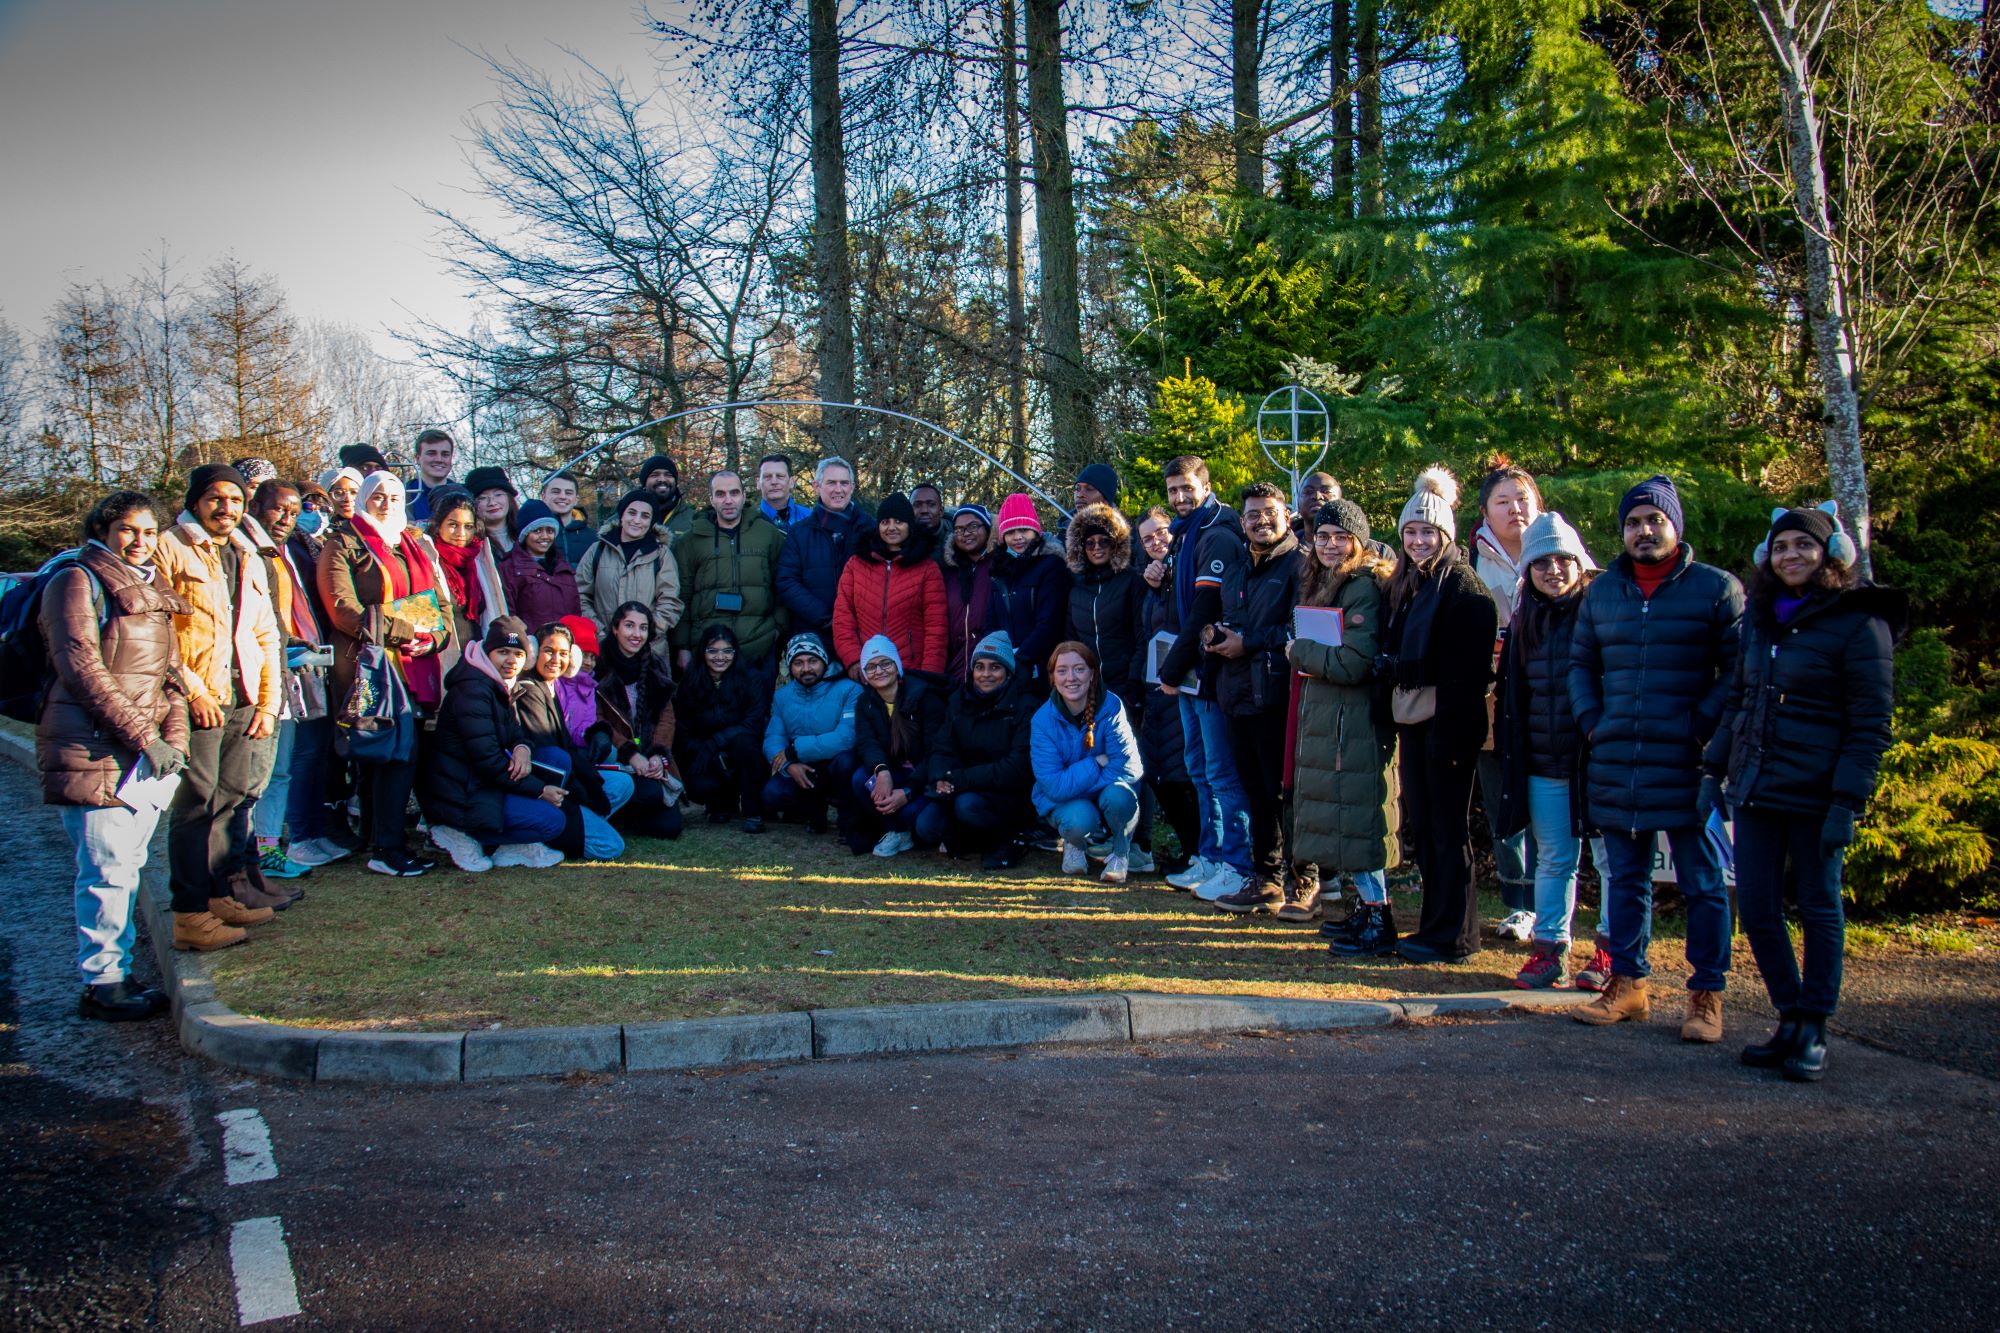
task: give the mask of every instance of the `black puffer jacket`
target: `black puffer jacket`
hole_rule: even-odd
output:
[[[1629,556],[1620,556],[1586,593],[1575,624],[1568,688],[1578,727],[1590,744],[1586,778],[1590,827],[1633,834],[1694,825],[1702,748],[1721,718],[1738,649],[1744,593],[1734,575],[1694,560],[1692,548],[1683,545],[1674,571],[1649,599],[1642,598]]]
[[[1571,822],[1574,833],[1584,830],[1584,799],[1579,761],[1585,747],[1569,700],[1568,679],[1575,621],[1594,571],[1585,571],[1583,583],[1561,598],[1551,599],[1525,577],[1502,657],[1496,739],[1504,774],[1496,832],[1504,838],[1529,826],[1529,777],[1568,781],[1571,785]]]
[[[1291,532],[1286,532],[1276,546],[1261,559],[1253,550],[1246,562],[1241,607],[1223,622],[1243,636],[1244,656],[1218,659],[1212,674],[1217,702],[1228,715],[1239,716],[1289,708],[1292,668],[1286,656],[1294,609],[1299,604],[1304,554]]]
[[[1743,618],[1742,642],[1724,716],[1704,754],[1704,769],[1726,779],[1730,805],[1819,817],[1834,803],[1859,813],[1874,789],[1880,757],[1890,743],[1893,700],[1893,645],[1907,627],[1908,597],[1897,589],[1864,585],[1812,599],[1785,624],[1777,624],[1773,608],[1758,601]]]
[[[1157,684],[1146,684],[1139,736],[1146,778],[1153,783],[1186,783],[1190,781],[1185,762],[1185,746],[1178,698],[1165,694]],[[1142,608],[1142,653],[1151,654],[1153,638],[1162,633],[1178,635],[1179,622],[1170,560],[1168,575],[1158,590],[1142,583],[1146,594]],[[1141,680],[1145,674],[1143,657],[1140,669]]]
[[[909,764],[914,768],[905,786],[916,791],[930,784],[934,751],[946,725],[947,708],[944,689],[912,673],[903,677],[893,721],[884,702],[872,687],[864,687],[856,704],[856,752],[863,774],[885,765],[896,771]],[[902,722],[904,745],[896,745],[893,722]]]
[[[740,659],[717,681],[697,662],[679,686],[676,698],[676,742],[696,742],[715,751],[725,747],[740,734],[747,733],[761,741],[769,715],[762,691]]]
[[[930,779],[950,781],[957,790],[991,793],[1005,799],[1026,803],[1033,776],[1028,752],[1033,703],[1026,698],[1012,677],[1002,689],[982,696],[970,682],[953,690],[931,757]]]
[[[1040,536],[1024,555],[1015,556],[1003,546],[995,553],[991,578],[994,628],[1007,630],[1017,656],[1017,675],[1027,688],[1045,695],[1047,658],[1067,629],[1070,573],[1063,557],[1047,549],[1046,540]]]
[[[532,773],[518,780],[507,777],[512,748],[528,742],[508,693],[476,663],[486,660],[477,644],[467,646],[465,658],[448,673],[428,762],[419,770],[420,798],[428,822],[451,827],[486,842],[496,842],[504,825],[503,798],[509,792],[531,798],[539,797],[545,781]]]
[[[1070,590],[1068,636],[1091,646],[1098,654],[1106,687],[1124,699],[1137,698],[1144,671],[1141,624],[1147,587],[1137,573],[1128,567],[1086,565],[1081,572],[1073,572]]]

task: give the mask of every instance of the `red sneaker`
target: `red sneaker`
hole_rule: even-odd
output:
[[[1576,989],[1601,993],[1606,987],[1612,972],[1612,961],[1607,951],[1600,944],[1595,950],[1589,964],[1575,976],[1574,985]]]
[[[1524,990],[1568,987],[1569,981],[1566,960],[1557,946],[1537,945],[1534,952],[1523,966],[1513,983],[1515,988]]]

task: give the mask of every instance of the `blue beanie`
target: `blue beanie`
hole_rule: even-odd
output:
[[[518,536],[525,537],[529,532],[538,527],[547,526],[560,533],[561,525],[560,521],[548,505],[538,499],[522,505],[517,513]]]
[[[1081,469],[1076,478],[1077,483],[1090,485],[1100,492],[1105,502],[1115,508],[1119,503],[1122,487],[1120,480],[1116,472],[1109,464],[1093,463]]]
[[[1685,534],[1682,505],[1674,481],[1662,474],[1657,474],[1631,488],[1620,501],[1618,519],[1621,528],[1632,509],[1640,505],[1652,505],[1660,509],[1671,522],[1677,534]]]
[[[1001,664],[1012,675],[1016,670],[1016,653],[1009,634],[1005,630],[991,632],[978,641],[969,660],[976,661],[982,658],[989,658]]]

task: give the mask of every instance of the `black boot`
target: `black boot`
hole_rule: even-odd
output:
[[[128,979],[119,982],[85,987],[79,1000],[78,1011],[80,1017],[110,1022],[144,1021],[167,1011],[169,1004],[163,992]]]
[[[1357,900],[1348,914],[1337,921],[1331,920],[1323,921],[1319,927],[1319,935],[1330,942],[1353,939],[1366,921],[1369,905]]]
[[[1797,1049],[1801,1021],[1794,1011],[1783,1011],[1780,1016],[1780,1022],[1773,1035],[1764,1043],[1747,1046],[1740,1053],[1741,1064],[1754,1068],[1779,1068]]]
[[[1361,910],[1367,916],[1351,939],[1333,941],[1329,947],[1334,953],[1351,957],[1378,957],[1395,953],[1397,934],[1392,908],[1387,904],[1364,904]]]
[[[1796,1048],[1783,1062],[1782,1071],[1785,1078],[1792,1081],[1815,1082],[1820,1080],[1826,1067],[1827,1053],[1825,1029],[1826,1016],[1805,1014],[1800,1016]]]

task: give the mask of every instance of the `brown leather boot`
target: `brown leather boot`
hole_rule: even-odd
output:
[[[247,939],[247,932],[241,928],[224,924],[213,912],[174,912],[174,947],[178,950],[210,951],[242,943]]]
[[[211,897],[209,901],[209,912],[225,924],[232,926],[246,926],[260,925],[272,920],[275,914],[270,908],[248,908],[231,897]]]
[[[1718,1043],[1723,1039],[1723,1024],[1721,995],[1718,991],[1689,990],[1684,1020],[1680,1034],[1683,1042]]]
[[[1645,979],[1622,976],[1614,974],[1604,990],[1590,1003],[1571,1011],[1571,1016],[1579,1022],[1595,1025],[1606,1025],[1628,1020],[1643,1021],[1648,1020],[1650,1009],[1647,985]]]
[[[303,892],[290,896],[282,893],[261,888],[248,872],[240,870],[231,874],[229,881],[229,896],[245,907],[255,910],[261,908],[277,911],[285,910],[302,896]]]

